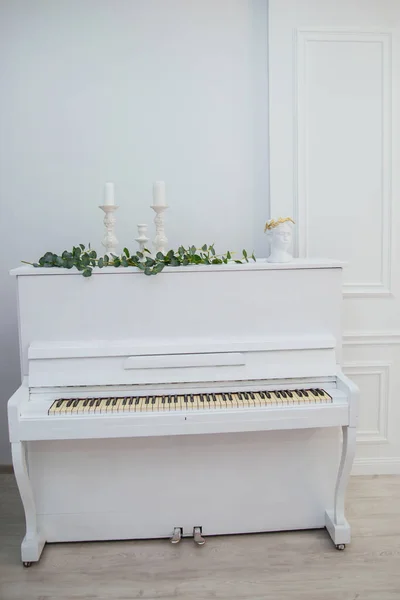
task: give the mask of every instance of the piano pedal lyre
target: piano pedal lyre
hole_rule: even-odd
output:
[[[204,545],[206,540],[204,538],[202,535],[202,528],[200,527],[194,527],[193,530],[193,538],[194,542],[198,545]]]
[[[170,541],[172,544],[176,544],[180,542],[182,538],[182,535],[183,531],[181,527],[175,527],[173,533],[172,538],[171,536]]]

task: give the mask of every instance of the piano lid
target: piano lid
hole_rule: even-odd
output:
[[[239,264],[232,262],[220,265],[190,265],[178,267],[166,267],[163,271],[163,273],[215,272],[228,271],[249,271],[260,270],[264,271],[279,270],[312,269],[338,268],[340,269],[344,267],[345,263],[341,261],[330,259],[308,258],[295,258],[291,261],[287,263],[269,263],[266,258],[260,258],[254,261],[250,258],[248,263]],[[75,269],[53,268],[42,268],[25,265],[10,270],[10,274],[14,276],[66,275],[74,275],[82,277],[81,273]],[[136,273],[139,275],[143,275],[142,271],[134,267],[118,268],[110,267],[106,267],[101,269],[94,267],[93,274],[129,274]]]

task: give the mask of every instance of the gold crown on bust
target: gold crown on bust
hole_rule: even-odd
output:
[[[292,218],[288,217],[282,218],[284,217],[280,217],[280,218],[276,220],[274,219],[270,219],[265,225],[264,232],[265,232],[272,229],[285,222],[290,222],[295,223]]]

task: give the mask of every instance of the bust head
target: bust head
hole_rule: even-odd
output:
[[[282,217],[277,220],[272,219],[266,223],[264,232],[266,230],[271,246],[271,253],[268,259],[269,262],[289,262],[292,258],[290,251],[292,240],[292,229],[294,221],[290,217],[282,218]]]

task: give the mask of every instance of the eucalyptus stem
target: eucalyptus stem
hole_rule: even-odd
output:
[[[83,277],[90,277],[94,267],[102,268],[107,267],[135,267],[143,271],[145,275],[154,275],[159,273],[167,266],[179,266],[207,264],[206,265],[226,264],[233,262],[240,264],[244,262],[249,262],[249,256],[246,250],[243,250],[241,259],[233,259],[233,252],[229,251],[225,254],[217,255],[214,248],[214,244],[210,245],[204,244],[201,248],[180,246],[176,251],[171,249],[165,254],[159,252],[152,258],[150,250],[145,248],[143,252],[138,251],[133,254],[125,247],[121,255],[111,254],[112,258],[107,255],[98,257],[96,251],[86,247],[83,243],[69,251],[66,250],[60,255],[47,251],[35,264],[25,261],[20,262],[37,267],[52,268],[56,267],[69,269],[74,268],[82,272]],[[254,252],[250,255],[250,259],[256,260]]]

